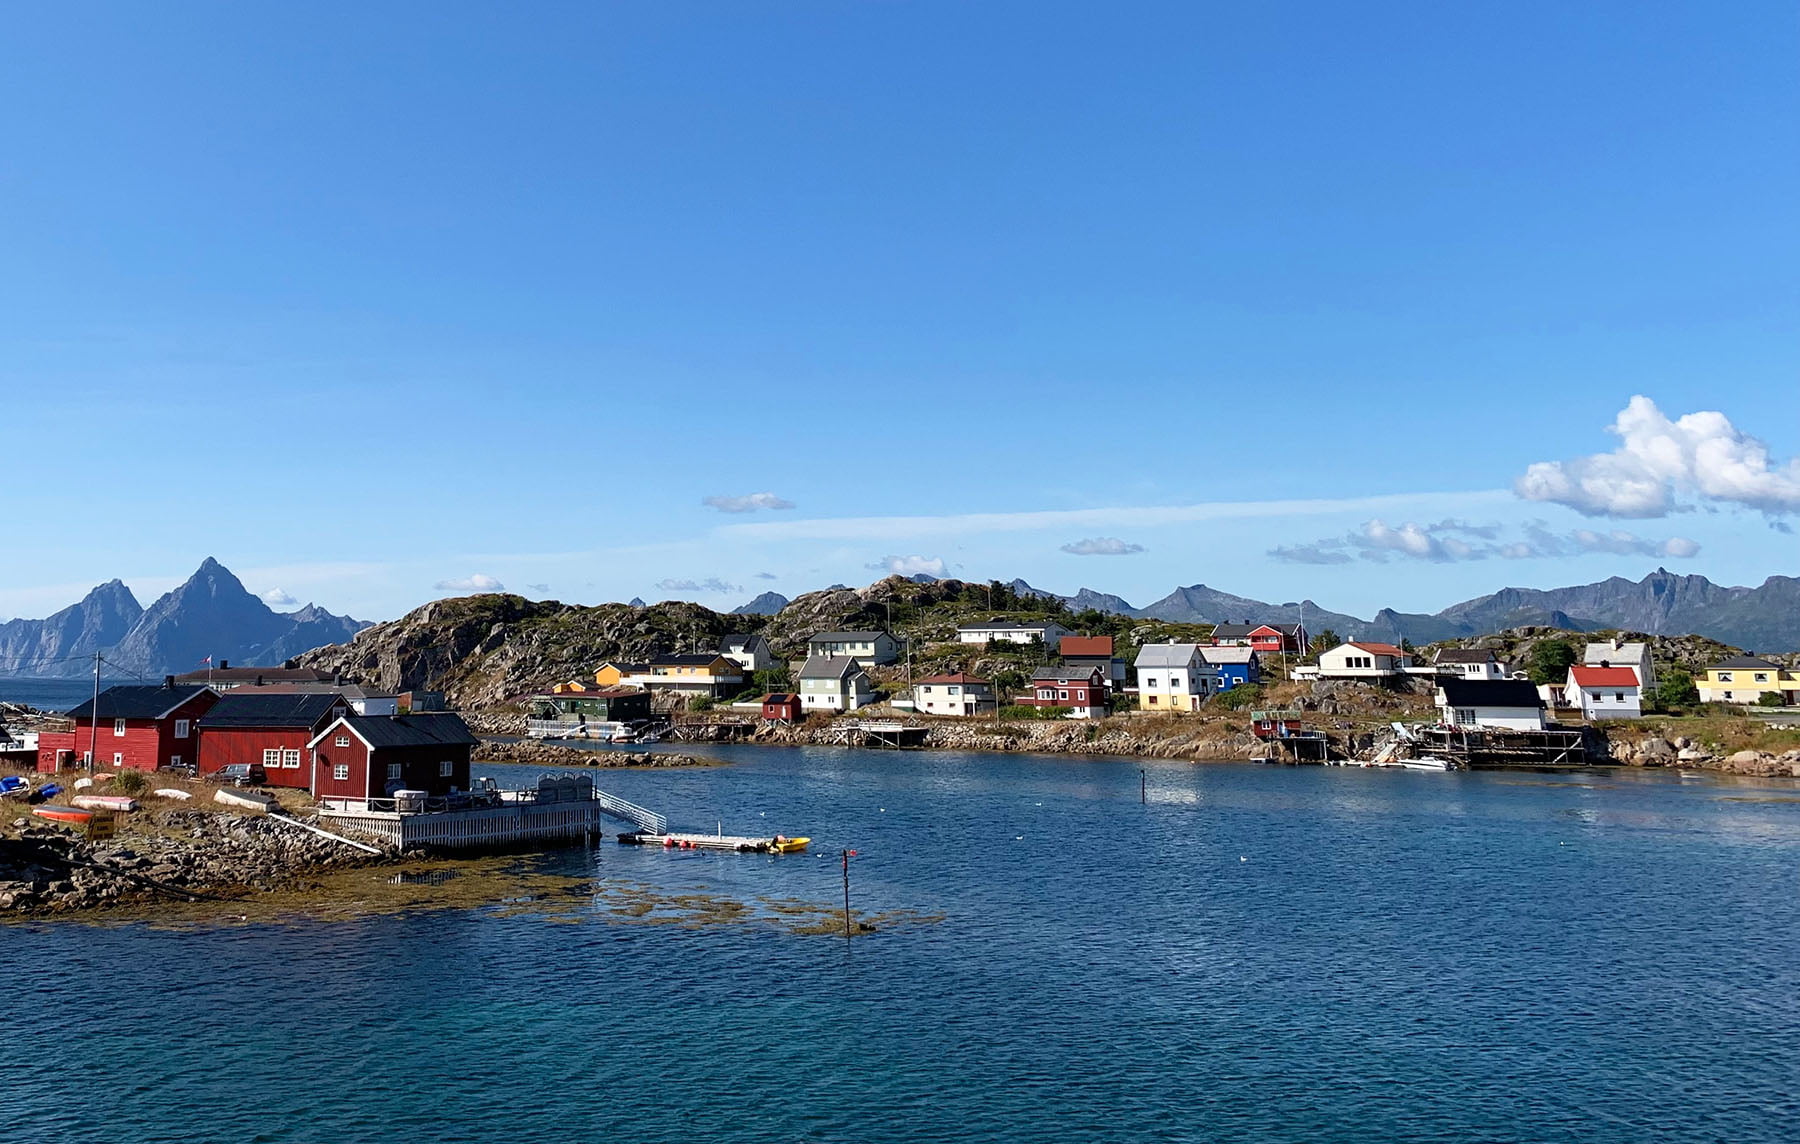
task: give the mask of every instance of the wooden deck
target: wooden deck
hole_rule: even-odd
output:
[[[660,814],[597,790],[588,776],[544,775],[536,789],[514,790],[483,789],[454,799],[418,796],[380,799],[324,799],[320,811],[321,821],[335,829],[358,832],[403,849],[416,846],[444,849],[502,848],[533,844],[567,844],[599,840],[603,817],[629,823],[640,830],[667,831],[667,820]]]

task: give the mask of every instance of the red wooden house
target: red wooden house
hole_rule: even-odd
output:
[[[1247,623],[1223,623],[1216,625],[1212,637],[1213,644],[1223,646],[1250,646],[1262,655],[1288,654],[1293,655],[1303,654],[1306,644],[1306,631],[1302,624],[1254,624]]]
[[[1109,691],[1105,674],[1098,666],[1052,665],[1034,670],[1029,693],[1016,698],[1015,702],[1020,705],[1069,708],[1071,718],[1099,718],[1108,714]]]
[[[335,720],[352,712],[346,700],[341,695],[316,693],[267,693],[252,686],[226,692],[199,721],[198,772],[202,775],[214,774],[230,763],[256,763],[263,766],[268,784],[310,790],[309,742]]]
[[[802,717],[802,707],[800,695],[791,693],[772,693],[765,696],[762,702],[762,719],[775,722],[798,723]]]
[[[312,794],[320,798],[388,798],[397,790],[419,790],[434,795],[469,789],[471,756],[477,740],[460,717],[452,712],[379,716],[346,715],[335,720],[308,742]]]
[[[48,773],[84,762],[92,751],[94,766],[149,771],[195,765],[197,748],[196,723],[220,696],[206,686],[177,686],[170,676],[163,685],[116,685],[65,714],[75,724],[72,731],[40,733],[37,770]]]

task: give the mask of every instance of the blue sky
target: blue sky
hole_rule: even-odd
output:
[[[148,598],[215,554],[257,591],[381,619],[468,584],[577,601],[681,597],[729,608],[758,592],[866,582],[892,567],[1112,590],[1142,604],[1183,583],[1349,610],[1430,609],[1508,584],[1549,586],[1668,567],[1741,583],[1799,571],[1789,522],[1800,508],[1800,11],[1789,3],[1443,4],[658,3],[634,4],[42,5],[13,12],[0,53],[0,407],[15,462],[0,480],[28,558],[0,569],[0,615],[42,615],[116,574]]]

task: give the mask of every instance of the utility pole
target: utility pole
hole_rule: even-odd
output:
[[[93,681],[93,695],[91,711],[92,719],[88,765],[90,771],[97,767],[98,761],[97,740],[99,720],[99,710],[98,705],[100,670],[102,659],[100,652],[96,651],[94,658]]]

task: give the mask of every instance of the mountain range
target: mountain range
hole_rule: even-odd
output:
[[[1334,612],[1309,600],[1275,604],[1230,594],[1199,584],[1181,588],[1139,609],[1118,596],[1085,589],[1064,597],[1015,579],[1010,586],[1021,594],[1058,598],[1077,611],[1085,609],[1172,622],[1303,622],[1315,634],[1330,629],[1343,638],[1421,644],[1479,636],[1530,624],[1579,631],[1622,629],[1656,635],[1698,634],[1735,646],[1773,652],[1800,650],[1800,579],[1774,575],[1756,588],[1721,586],[1700,575],[1677,575],[1660,568],[1636,582],[1619,576],[1591,584],[1553,589],[1507,588],[1427,614],[1382,609],[1370,619]]]
[[[123,582],[115,579],[93,589],[79,602],[43,620],[17,619],[0,624],[0,677],[71,677],[90,673],[93,653],[102,653],[112,674],[158,675],[196,670],[207,657],[241,666],[275,666],[315,648],[348,640],[369,624],[311,605],[290,613],[275,612],[215,559],[208,557],[188,580],[144,609]]]

